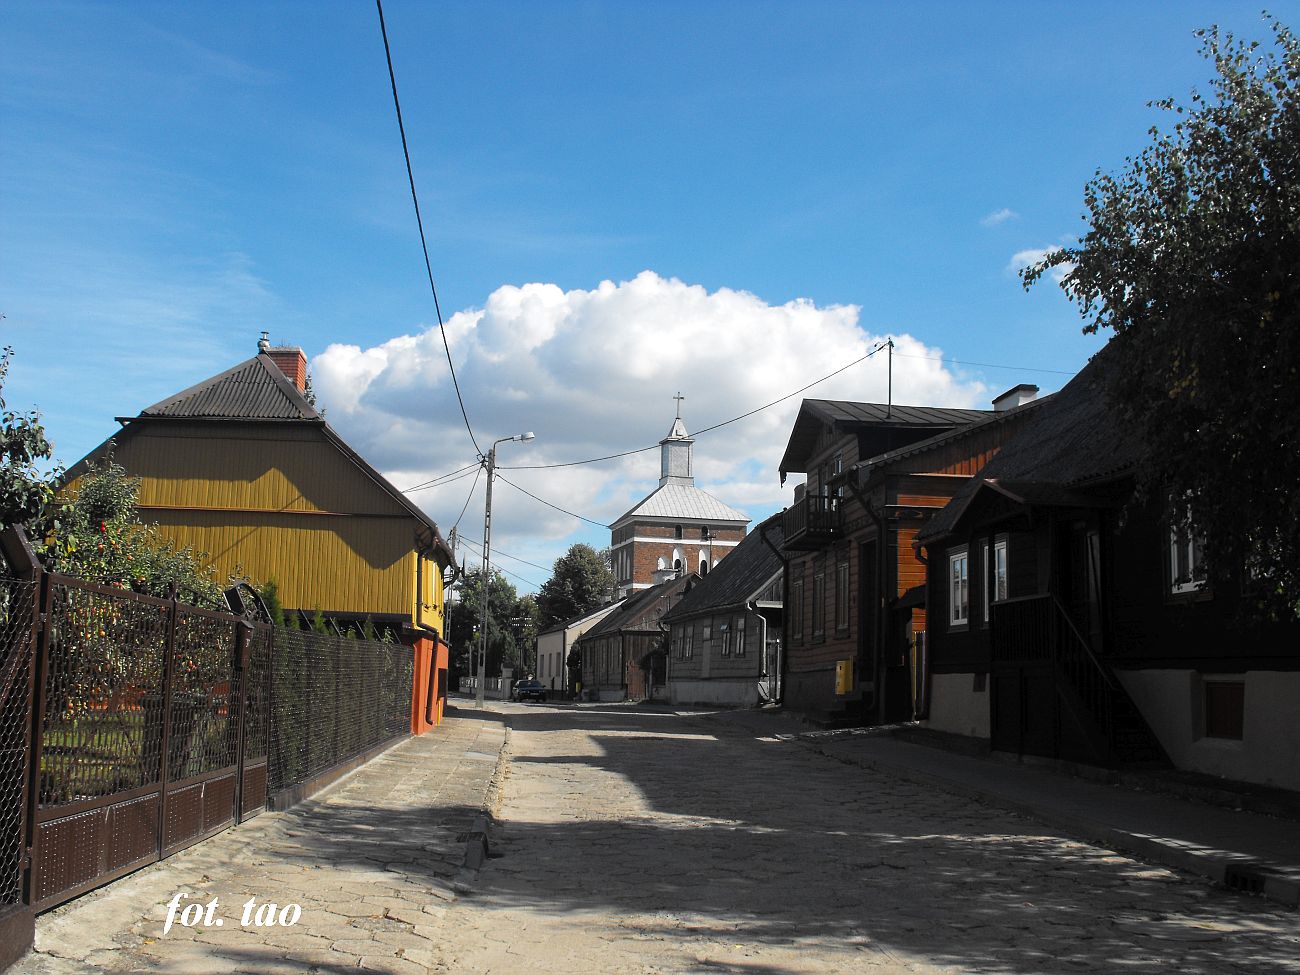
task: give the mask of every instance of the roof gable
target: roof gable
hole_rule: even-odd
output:
[[[829,427],[834,437],[857,434],[862,442],[862,456],[872,456],[989,416],[992,411],[938,407],[924,407],[811,399],[805,399],[802,403],[780,464],[780,473],[806,472],[809,460],[817,451],[823,429]]]
[[[164,417],[194,419],[321,420],[318,412],[266,354],[259,354],[226,371],[194,385],[141,411],[140,417]]]

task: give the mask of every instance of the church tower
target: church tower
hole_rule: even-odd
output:
[[[694,485],[692,450],[695,441],[688,434],[679,409],[683,397],[678,394],[678,412],[668,434],[661,442],[659,487],[613,523],[611,530],[613,566],[620,597],[690,571],[705,574],[743,538],[750,518]]]

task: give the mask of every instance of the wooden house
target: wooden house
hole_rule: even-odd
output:
[[[926,626],[925,567],[912,546],[917,532],[999,448],[1035,404],[1030,398],[1037,388],[1018,386],[997,398],[991,411],[816,400],[804,400],[781,463],[782,478],[791,471],[806,473],[806,483],[796,486],[794,504],[784,511],[783,532],[787,563],[782,700],[787,706],[822,716],[824,720],[878,723],[911,719],[915,710],[924,658],[912,652]]]
[[[779,692],[780,658],[784,580],[781,516],[779,512],[755,528],[713,571],[696,583],[662,619],[668,628],[667,683],[671,702],[751,706],[777,699]]]
[[[1102,765],[1171,761],[1178,769],[1300,789],[1300,625],[1256,622],[1243,609],[1243,580],[1212,586],[1200,567],[1196,537],[1163,521],[1159,507],[1135,501],[1132,490],[1143,447],[1106,403],[1108,348],[1026,420],[1021,430],[918,536],[929,568],[931,695],[927,723],[932,729],[970,737],[996,750]]]
[[[452,565],[452,556],[435,523],[371,466],[334,431],[305,396],[307,362],[300,348],[271,348],[263,338],[254,357],[142,410],[134,417],[118,418],[123,428],[69,470],[64,490],[73,492],[88,463],[103,461],[111,449],[114,460],[140,481],[137,503],[142,521],[156,523],[175,543],[208,553],[222,577],[242,575],[259,584],[275,579],[285,612],[307,619],[318,611],[339,626],[361,627],[366,621],[416,649],[416,685],[413,691],[413,730],[422,730],[440,718],[446,666],[444,631],[444,574]]]
[[[673,570],[665,570],[671,577],[648,588],[634,591],[612,612],[585,633],[575,644],[580,655],[583,691],[593,699],[607,701],[650,698],[665,684],[664,647],[666,635],[660,620],[700,577],[692,573],[679,576],[671,575]]]

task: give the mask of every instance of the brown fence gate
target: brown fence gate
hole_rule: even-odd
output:
[[[36,658],[36,708],[29,807],[31,863],[28,900],[33,909],[42,910],[192,844],[261,809],[265,802],[268,650],[270,637],[236,617],[57,575],[47,575],[43,587],[41,642]]]

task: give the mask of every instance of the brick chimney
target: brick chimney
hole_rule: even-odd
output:
[[[290,346],[268,347],[264,352],[274,363],[296,386],[301,393],[305,390],[307,373],[307,361],[304,353],[301,348]]]

